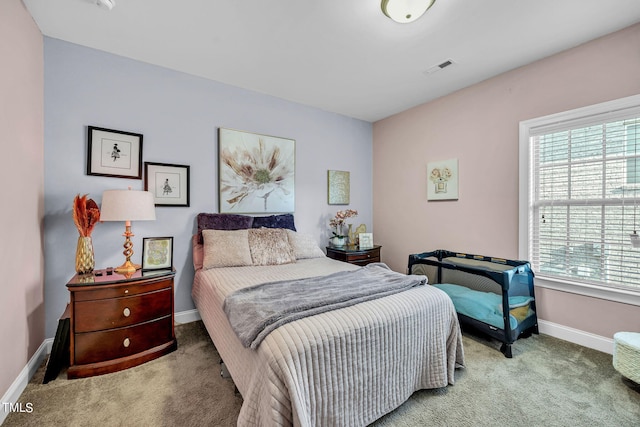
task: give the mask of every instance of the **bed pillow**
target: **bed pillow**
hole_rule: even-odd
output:
[[[202,231],[207,229],[220,230],[238,230],[251,228],[253,223],[253,217],[245,215],[231,214],[207,213],[198,213],[197,218],[198,234],[200,243],[203,243]]]
[[[311,235],[290,230],[286,230],[289,242],[293,250],[296,259],[316,258],[325,257],[325,253],[321,249]]]
[[[287,234],[284,229],[265,228],[255,229],[248,230],[248,240],[251,258],[254,265],[277,265],[290,263],[294,263],[296,260],[293,250],[289,242]]]
[[[253,218],[253,228],[275,228],[288,229],[294,231],[296,231],[293,214],[278,214],[280,215],[262,216],[257,216]]]
[[[248,230],[203,230],[202,233],[204,239],[203,262],[203,268],[207,269],[219,267],[246,266],[252,265],[252,260],[248,240]]]

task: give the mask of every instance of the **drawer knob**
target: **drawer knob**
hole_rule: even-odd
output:
[[[127,290],[126,288],[124,291],[124,294],[128,294],[129,292],[128,288]]]
[[[125,338],[123,342],[123,346],[126,348],[129,347],[130,343],[130,339],[129,338]]]
[[[123,314],[125,317],[129,317],[131,313],[130,309],[128,307],[123,310]]]

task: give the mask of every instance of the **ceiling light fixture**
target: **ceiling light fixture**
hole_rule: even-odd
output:
[[[409,23],[414,21],[421,17],[435,2],[435,0],[382,0],[381,7],[384,14],[391,19],[399,23]]]
[[[112,10],[115,5],[115,0],[96,0],[96,3],[98,6],[107,8],[108,10]]]

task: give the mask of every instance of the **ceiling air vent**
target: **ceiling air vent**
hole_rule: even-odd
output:
[[[454,64],[454,62],[450,59],[444,61],[439,64],[433,66],[424,71],[424,74],[432,74]]]

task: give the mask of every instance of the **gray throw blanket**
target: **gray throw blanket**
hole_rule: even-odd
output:
[[[244,346],[256,349],[264,338],[277,327],[301,318],[348,306],[400,292],[426,283],[426,277],[418,275],[406,275],[392,271],[384,263],[373,263],[353,271],[343,271],[324,276],[313,277],[297,280],[282,281],[260,284],[235,291],[225,299],[223,308],[233,329]]]

